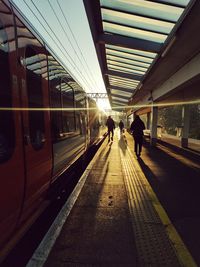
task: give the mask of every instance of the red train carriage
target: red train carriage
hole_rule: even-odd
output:
[[[51,53],[42,40],[33,30],[15,8],[6,0],[2,0],[0,4],[0,63],[1,67],[0,82],[0,177],[1,181],[0,194],[0,259],[2,259],[14,244],[45,208],[48,203],[47,194],[61,173],[65,171],[93,144],[99,140],[100,134],[99,113],[94,102],[90,99],[89,104],[85,93],[78,84]],[[87,106],[91,106],[94,110],[88,111]]]

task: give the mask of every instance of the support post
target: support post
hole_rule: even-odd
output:
[[[187,148],[188,146],[188,140],[189,132],[190,116],[190,112],[189,105],[184,105],[182,109],[182,120],[183,124],[182,133],[181,142],[181,146]]]
[[[157,128],[158,112],[158,107],[152,107],[151,110],[152,115],[151,118],[151,141],[150,139],[151,146],[156,146],[157,138]]]
[[[149,128],[150,130],[151,120],[151,113],[149,111],[147,114],[147,126],[146,124],[148,130]]]

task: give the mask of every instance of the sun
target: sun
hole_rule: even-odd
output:
[[[99,109],[103,111],[110,110],[111,110],[111,107],[108,99],[98,99],[97,101],[97,105]]]

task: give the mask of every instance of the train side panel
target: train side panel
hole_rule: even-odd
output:
[[[1,184],[0,189],[0,241],[1,251],[4,250],[4,242],[12,235],[15,228],[21,211],[24,194],[24,186],[25,182],[24,171],[24,162],[22,142],[21,123],[21,115],[19,110],[9,110],[20,107],[19,90],[17,76],[15,36],[13,15],[10,8],[0,1],[0,22],[1,26],[0,37],[1,42],[0,47],[0,67],[1,71],[0,80],[0,108],[4,108],[6,110],[0,110],[0,180]]]
[[[1,28],[0,35],[0,64],[1,68],[0,83],[0,175],[1,182],[0,193],[0,246],[8,248],[20,237],[46,207],[50,191],[59,179],[59,175],[65,171],[93,145],[100,140],[102,133],[99,118],[99,112],[94,101],[89,102],[84,91],[72,77],[46,48],[38,34],[33,34],[33,30],[15,8],[11,9],[9,0],[2,0],[0,4],[0,24]],[[4,253],[1,248],[0,261]],[[87,107],[94,107],[90,112]]]
[[[51,123],[53,146],[53,174],[52,183],[56,180],[59,175],[64,171],[78,158],[85,152],[86,146],[86,110],[85,112],[86,103],[85,94],[83,90],[77,90],[78,85],[73,79],[53,57],[49,55],[48,59],[49,77],[50,100],[51,106]],[[56,72],[57,68],[59,68],[60,72]],[[78,106],[78,110],[76,109]],[[83,110],[79,109],[83,108]]]
[[[105,126],[104,113],[100,111],[96,103],[93,99],[88,98],[89,109],[88,116],[88,122],[89,134],[90,138],[89,143],[90,146],[94,144],[99,142],[103,137],[106,133],[107,131]]]
[[[19,79],[21,103],[23,128],[22,127],[23,137],[23,141],[25,164],[25,175],[26,179],[25,186],[25,192],[22,215],[19,222],[21,223],[31,217],[34,219],[45,206],[47,202],[44,202],[51,179],[52,161],[52,150],[50,130],[50,114],[48,110],[42,110],[49,107],[48,83],[47,60],[47,52],[45,48],[22,22],[22,21],[15,16],[17,32],[18,58],[19,65],[18,68],[18,75]]]

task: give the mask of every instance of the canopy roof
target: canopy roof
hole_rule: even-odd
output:
[[[102,73],[105,84],[111,105],[113,109],[117,108],[117,110],[121,109],[128,104],[138,90],[140,90],[151,69],[160,57],[164,57],[167,51],[175,40],[175,33],[195,1],[189,0],[161,0],[157,1],[139,0],[84,0],[86,10]]]

